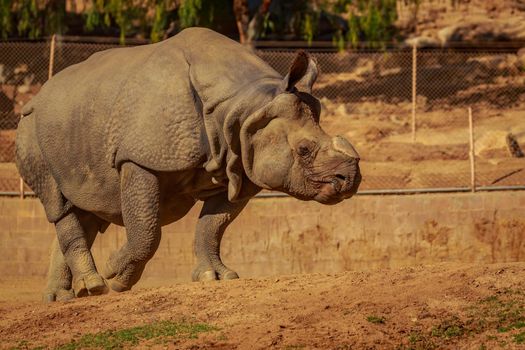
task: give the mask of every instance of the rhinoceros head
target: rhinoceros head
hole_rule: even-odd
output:
[[[309,94],[317,76],[316,63],[303,52],[297,55],[276,96],[266,105],[249,116],[243,124],[240,133],[243,167],[248,178],[259,187],[284,192],[303,200],[315,200],[324,204],[335,204],[355,194],[360,183],[359,156],[353,146],[341,136],[331,137],[323,131],[319,124],[319,120],[321,108],[319,100]],[[300,92],[294,85],[303,85]]]

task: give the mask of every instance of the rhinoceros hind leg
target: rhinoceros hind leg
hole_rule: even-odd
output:
[[[103,275],[106,279],[110,279],[109,286],[114,290],[119,292],[128,290],[139,281],[146,265],[156,251],[160,242],[161,235],[160,214],[160,198],[159,181],[155,174],[133,163],[124,163],[121,168],[121,194],[122,214],[127,236],[127,242],[117,251],[112,253],[103,271]]]
[[[235,279],[239,278],[238,274],[234,271],[225,266],[220,257],[220,246],[223,235],[228,225],[233,221],[246,205],[248,201],[241,201],[233,203],[229,201],[226,194],[220,194],[206,200],[201,211],[197,225],[196,231],[194,248],[198,263],[192,274],[192,281],[202,281]]]
[[[57,239],[55,238],[52,245],[51,252],[51,257],[47,280],[47,285],[43,293],[43,302],[64,301],[74,298],[74,293],[71,287],[72,279],[72,275],[70,270],[66,263],[63,255],[60,249]]]
[[[48,271],[47,284],[43,294],[43,298],[44,302],[61,301],[65,301],[75,297],[75,293],[72,287],[72,283],[73,277],[70,269],[66,262],[58,241],[55,237],[51,250],[51,257]],[[89,224],[88,222],[83,223],[86,242],[90,249],[99,231],[96,224],[96,223],[101,220],[93,216],[90,218],[88,217],[82,219],[83,222],[91,219]],[[90,291],[82,287],[78,292],[79,296],[89,295]],[[110,224],[105,222],[100,222],[100,230],[103,231]],[[96,288],[92,288],[91,294],[97,294],[98,292]]]
[[[76,297],[82,297],[90,295],[97,295],[105,293],[108,291],[103,278],[98,273],[93,258],[90,251],[91,246],[101,225],[100,219],[93,215],[74,207],[71,212],[55,224],[59,245],[65,259],[65,264],[70,268],[72,276],[71,287]],[[50,265],[50,277],[59,280],[63,280],[59,283],[66,284],[66,279],[60,275],[65,268],[56,256]]]

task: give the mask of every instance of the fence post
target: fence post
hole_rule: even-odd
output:
[[[412,51],[412,142],[416,142],[416,108],[417,88],[417,51],[417,45],[414,43]]]
[[[474,134],[473,125],[472,108],[470,107],[468,108],[469,128],[470,151],[469,154],[470,161],[471,181],[471,190],[472,192],[476,192],[476,187],[475,164],[475,157]]]
[[[48,80],[51,79],[52,75],[53,75],[54,59],[55,48],[56,38],[56,34],[53,34],[50,45],[50,56],[49,65],[48,76]]]
[[[21,176],[19,179],[19,189],[20,199],[24,199],[25,194],[24,191],[24,182]]]

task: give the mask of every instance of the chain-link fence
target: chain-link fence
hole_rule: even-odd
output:
[[[525,146],[525,57],[519,57],[516,51],[502,50],[424,50],[409,49],[381,52],[329,52],[315,53],[321,73],[313,93],[323,101],[324,111],[322,124],[329,133],[345,134],[361,153],[363,180],[361,190],[464,190],[525,185],[525,159],[518,145]],[[283,75],[295,55],[289,51],[264,51],[259,55]],[[472,137],[474,158],[471,162],[469,108],[473,119]]]
[[[518,186],[525,186],[525,158],[520,157],[520,145],[525,147],[525,59],[513,51],[418,50],[409,49],[369,52],[312,52],[318,63],[321,72],[313,92],[323,103],[322,125],[329,134],[341,134],[349,138],[361,154],[363,179],[361,191],[420,190],[468,190],[474,185],[478,188]],[[15,129],[22,105],[35,95],[48,77],[50,68],[55,73],[71,65],[82,61],[95,52],[117,46],[113,44],[67,42],[58,40],[55,45],[45,42],[0,42],[0,192],[15,192],[19,190],[19,179],[13,162]],[[295,54],[293,50],[267,50],[258,50],[259,55],[280,73],[285,74]],[[469,108],[473,119],[473,163],[471,155],[469,120]]]

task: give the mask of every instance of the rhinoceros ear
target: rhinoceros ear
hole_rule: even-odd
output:
[[[310,57],[308,66],[307,71],[303,77],[299,82],[298,84],[298,88],[300,91],[304,91],[311,95],[313,87],[313,86],[318,76],[319,69],[317,63],[315,59]]]
[[[310,57],[305,51],[299,51],[296,56],[292,64],[288,73],[285,77],[283,81],[281,90],[283,91],[292,92],[297,84],[299,83],[303,90],[309,93],[311,93],[313,85],[317,79],[318,71],[317,65],[314,59]]]

